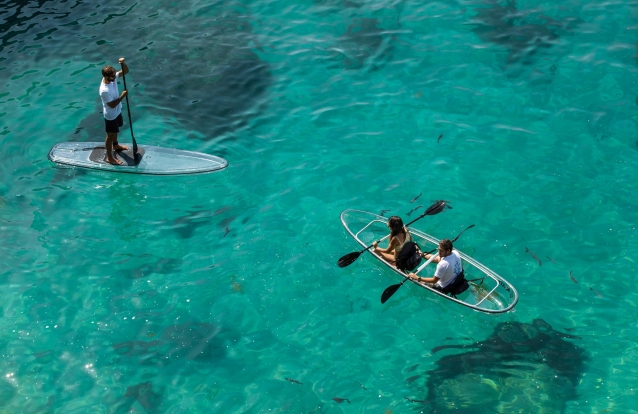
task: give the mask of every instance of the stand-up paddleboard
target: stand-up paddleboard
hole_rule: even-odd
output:
[[[227,167],[228,163],[225,159],[211,155],[197,152],[144,145],[138,147],[137,157],[133,157],[133,150],[114,151],[116,158],[122,161],[122,165],[113,165],[105,161],[106,150],[103,142],[63,142],[53,146],[48,155],[49,160],[59,164],[115,172],[160,175],[193,174],[217,171]]]

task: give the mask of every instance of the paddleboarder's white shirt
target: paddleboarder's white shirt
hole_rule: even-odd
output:
[[[122,108],[121,101],[115,108],[111,108],[107,103],[118,99],[120,95],[118,90],[117,81],[119,77],[119,72],[116,72],[116,79],[108,84],[106,84],[102,81],[100,84],[99,93],[102,101],[103,107],[103,115],[106,120],[113,120],[121,114]]]
[[[461,273],[462,269],[461,259],[459,253],[455,250],[453,250],[452,253],[444,258],[438,263],[434,276],[440,279],[437,283],[442,289],[452,282],[459,273]]]

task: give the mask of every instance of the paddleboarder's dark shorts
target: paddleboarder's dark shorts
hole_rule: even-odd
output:
[[[113,120],[107,120],[105,119],[106,128],[106,132],[109,133],[118,133],[120,132],[119,127],[123,126],[123,118],[121,114],[120,114]]]

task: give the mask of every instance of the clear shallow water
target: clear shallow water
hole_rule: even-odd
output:
[[[636,240],[636,47],[638,5],[634,2],[545,3],[405,2],[210,3],[193,1],[140,3],[22,2],[0,2],[0,111],[2,266],[0,409],[9,412],[411,412],[634,412],[638,401],[633,384],[638,366],[635,266]],[[438,237],[451,237],[470,224],[476,224],[456,245],[512,282],[522,296],[515,312],[495,318],[448,304],[412,286],[405,286],[383,306],[380,293],[397,279],[366,256],[344,270],[334,265],[339,257],[357,248],[339,224],[339,212],[348,208],[405,215],[416,205],[451,199],[454,210],[421,220],[415,226]],[[230,167],[224,173],[185,177],[140,177],[54,168],[45,157],[52,144],[62,141],[94,141],[103,137],[97,90],[102,65],[116,63],[119,56],[128,58],[132,110],[137,142],[212,153],[229,159]],[[542,259],[540,268],[525,247]]]

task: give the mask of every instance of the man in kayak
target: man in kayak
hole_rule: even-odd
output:
[[[438,248],[438,256],[433,259],[433,262],[437,263],[437,267],[434,276],[429,278],[420,277],[413,273],[409,273],[409,278],[421,283],[428,283],[433,284],[435,289],[443,291],[454,282],[459,274],[463,272],[461,258],[458,252],[454,250],[451,240],[447,239],[440,240]],[[433,255],[422,253],[422,257],[428,261]]]
[[[129,148],[118,144],[118,139],[119,127],[123,126],[123,119],[121,113],[122,109],[121,102],[128,94],[127,90],[123,90],[121,94],[119,93],[116,79],[124,75],[128,74],[129,70],[124,58],[120,58],[119,62],[122,66],[122,71],[117,71],[111,66],[105,66],[102,70],[103,79],[100,84],[99,93],[102,101],[103,111],[106,127],[106,138],[105,140],[106,154],[105,162],[120,166],[123,162],[114,157],[113,150],[126,150]]]

